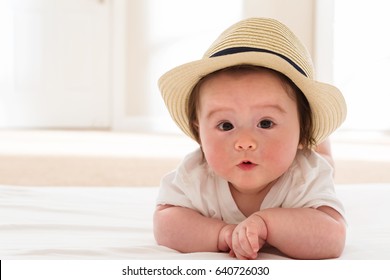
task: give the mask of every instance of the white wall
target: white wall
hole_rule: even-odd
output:
[[[299,37],[306,46],[310,53],[313,55],[314,39],[313,41],[314,31],[314,16],[315,0],[296,0],[292,1],[280,0],[245,0],[244,3],[244,17],[269,17],[277,19],[285,24]]]

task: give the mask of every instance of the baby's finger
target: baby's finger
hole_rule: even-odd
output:
[[[233,249],[237,256],[238,255],[242,256],[245,258],[253,258],[257,256],[257,250],[255,255],[254,252],[250,243],[247,237],[246,230],[245,228],[242,229],[234,233],[233,238]]]
[[[253,253],[257,255],[257,253],[260,249],[259,239],[257,231],[253,231],[253,229],[249,228],[247,228],[247,232],[246,235],[251,248],[252,252]]]
[[[235,257],[240,260],[247,260],[252,259],[245,256],[239,254],[235,254]]]

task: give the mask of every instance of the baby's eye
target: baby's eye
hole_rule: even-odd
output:
[[[221,123],[217,126],[219,130],[220,129],[222,131],[228,131],[233,129],[234,128],[233,124],[232,124],[229,122],[223,122]]]
[[[265,129],[269,129],[273,127],[274,126],[274,122],[270,120],[263,120],[259,122],[257,126],[260,128]]]

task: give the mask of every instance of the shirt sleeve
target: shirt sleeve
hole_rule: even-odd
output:
[[[157,198],[156,205],[172,205],[190,208],[193,208],[191,201],[186,194],[183,188],[183,184],[178,184],[177,179],[178,174],[176,170],[164,176],[161,182]]]
[[[177,169],[163,177],[161,182],[158,196],[156,201],[157,205],[171,205],[184,207],[193,209],[205,215],[206,213],[203,197],[208,184],[204,181],[208,179],[204,176],[203,167],[201,163],[202,155],[200,150],[196,150],[196,151],[186,156]]]
[[[273,201],[280,204],[279,207],[288,208],[317,208],[323,206],[327,206],[332,208],[339,212],[344,218],[345,216],[344,209],[342,203],[337,197],[334,186],[333,175],[333,169],[323,158],[314,152],[313,152],[308,156],[304,156],[301,154],[296,160],[296,162],[285,175],[283,179],[284,182],[278,186],[279,188],[275,194]]]
[[[227,182],[218,178],[209,170],[208,166],[203,160],[203,155],[199,149],[193,153],[188,155],[179,166],[176,170],[166,175],[161,182],[158,196],[156,201],[157,205],[170,205],[184,207],[195,210],[206,217],[221,219],[225,216],[230,219],[231,213],[235,208],[230,205],[228,213],[222,213],[226,200],[233,203]]]

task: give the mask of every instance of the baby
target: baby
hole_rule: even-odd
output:
[[[267,245],[275,247],[289,257],[305,259],[334,258],[340,256],[344,247],[346,231],[343,207],[335,195],[332,165],[315,150],[344,121],[346,114],[345,101],[337,88],[314,80],[312,62],[306,49],[288,28],[276,20],[264,18],[251,18],[237,23],[221,34],[201,59],[175,68],[162,76],[159,82],[161,92],[171,116],[184,132],[199,143],[200,148],[186,157],[177,169],[163,177],[154,217],[154,232],[157,243],[184,252],[228,252],[239,259],[256,259],[260,249]]]

